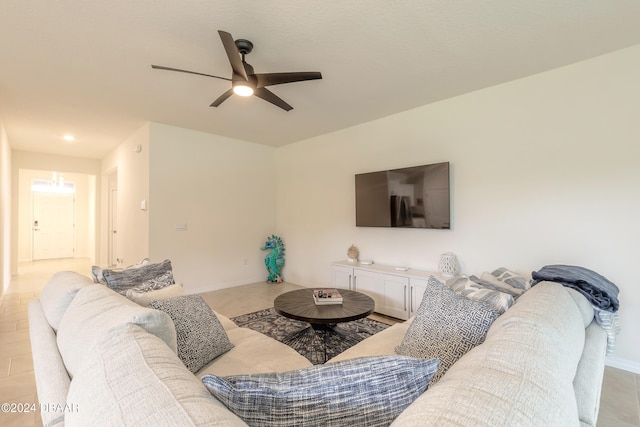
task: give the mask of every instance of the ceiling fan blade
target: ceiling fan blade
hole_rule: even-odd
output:
[[[156,65],[151,65],[152,68],[155,69],[173,71],[204,76],[211,77],[228,81],[231,81],[231,79],[223,77],[207,74],[180,69],[168,67]]]
[[[320,72],[287,72],[283,73],[271,73],[255,74],[257,81],[257,88],[273,85],[303,81],[309,80],[322,79],[322,76]]]
[[[234,73],[242,77],[246,81],[248,81],[248,77],[244,67],[238,50],[231,34],[227,32],[219,30],[218,32],[228,57],[231,66]]]
[[[287,111],[293,110],[293,107],[288,104],[272,92],[267,89],[263,87],[262,88],[258,88],[254,91],[254,95],[279,107]]]
[[[213,107],[218,107],[218,106],[232,95],[234,94],[233,89],[229,89],[229,90],[225,92],[214,101],[210,106]]]

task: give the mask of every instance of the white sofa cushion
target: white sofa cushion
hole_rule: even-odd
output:
[[[173,351],[177,352],[175,327],[170,317],[166,313],[140,306],[101,284],[93,284],[81,289],[71,303],[61,321],[57,335],[57,344],[70,377],[79,369],[83,361],[94,356],[89,349],[98,338],[114,327],[126,323],[137,324],[162,339]]]
[[[55,332],[58,328],[61,320],[71,302],[81,288],[87,286],[92,285],[92,280],[88,277],[72,271],[64,271],[54,274],[44,287],[40,295],[40,300],[44,314],[49,324]]]
[[[209,394],[198,378],[188,371],[172,350],[160,339],[136,325],[120,324],[102,335],[89,349],[92,355],[77,372],[71,384],[67,400],[74,407],[65,416],[66,427],[99,425],[104,426],[202,426],[247,427],[244,423]]]
[[[290,347],[278,341],[256,331],[246,328],[236,327],[231,329],[226,329],[229,338],[234,347],[202,368],[196,375],[212,374],[222,376],[231,375],[272,372],[280,372],[312,366],[311,362]]]
[[[412,318],[404,322],[395,324],[376,334],[365,339],[329,360],[327,363],[359,357],[368,356],[396,355],[395,348],[399,346],[414,318]]]

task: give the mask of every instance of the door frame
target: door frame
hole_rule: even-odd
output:
[[[117,187],[111,187],[109,188],[108,227],[108,262],[109,266],[114,266],[118,265],[117,245],[118,241],[117,231],[117,197],[118,191]]]

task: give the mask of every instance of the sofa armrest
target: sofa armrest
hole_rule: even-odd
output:
[[[582,355],[576,371],[576,375],[573,381],[581,426],[596,426],[598,416],[604,370],[607,336],[605,331],[594,321],[585,329],[585,343]]]
[[[38,399],[41,405],[47,405],[47,408],[65,408],[66,399],[70,386],[70,380],[56,343],[56,335],[47,320],[39,300],[34,300],[29,303],[28,308],[29,327],[34,369]],[[41,411],[41,415],[44,426],[64,425],[64,412],[46,411]]]

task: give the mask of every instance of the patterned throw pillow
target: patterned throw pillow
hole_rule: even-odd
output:
[[[148,306],[153,300],[162,300],[185,295],[182,284],[173,284],[159,289],[146,292],[139,292],[134,288],[126,290],[125,296],[132,301],[142,306]]]
[[[108,285],[103,275],[103,269],[99,266],[95,265],[91,267],[91,275],[95,283],[100,283],[104,285]],[[149,258],[145,258],[138,263],[124,268],[120,268],[112,269],[111,270],[119,271],[123,271],[128,269],[137,268],[150,264]]]
[[[531,288],[531,279],[523,276],[511,271],[504,267],[501,267],[491,272],[491,275],[495,277],[499,281],[503,282],[514,288],[519,289],[525,291]]]
[[[175,283],[173,278],[171,260],[165,260],[159,263],[148,264],[122,270],[116,269],[105,269],[101,271],[108,287],[119,293],[124,294],[129,288],[142,287],[151,290],[158,289]]]
[[[408,406],[427,389],[429,381],[438,368],[438,361],[394,356],[373,356],[352,359],[281,373],[256,374],[225,377],[206,375],[201,378],[205,387],[220,401],[250,426],[271,427],[303,426],[307,427],[320,426],[326,427],[359,426],[375,427],[388,425]]]
[[[400,345],[396,348],[396,352],[402,355],[429,359],[434,358],[440,359],[440,367],[432,380],[432,384],[438,381],[457,360],[474,347],[484,342],[486,334],[498,315],[494,308],[485,303],[469,299],[458,294],[431,276],[428,281],[424,295],[415,317]]]
[[[511,294],[497,290],[492,286],[487,286],[486,282],[479,280],[474,276],[469,277],[463,276],[456,276],[454,279],[447,281],[447,285],[458,294],[473,300],[484,302],[495,308],[498,314],[502,314],[510,307],[514,304],[515,300]]]
[[[514,288],[508,285],[503,282],[499,281],[494,277],[489,274],[489,278],[485,276],[489,273],[484,273],[481,279],[474,275],[469,276],[470,279],[475,282],[482,286],[483,288],[490,289],[510,294],[516,300],[524,291],[520,289]]]
[[[171,269],[163,273],[159,276],[147,280],[141,284],[131,288],[137,292],[149,292],[159,290],[175,283]]]
[[[233,346],[218,318],[201,296],[197,295],[187,295],[168,299],[151,301],[148,307],[160,310],[168,314],[174,322],[177,338],[178,356],[185,365],[191,372],[196,373],[212,360],[230,350]]]
[[[105,281],[102,273],[103,269],[99,266],[95,265],[91,267],[91,276],[95,284],[96,283],[100,283],[104,285],[106,285],[106,281]]]

